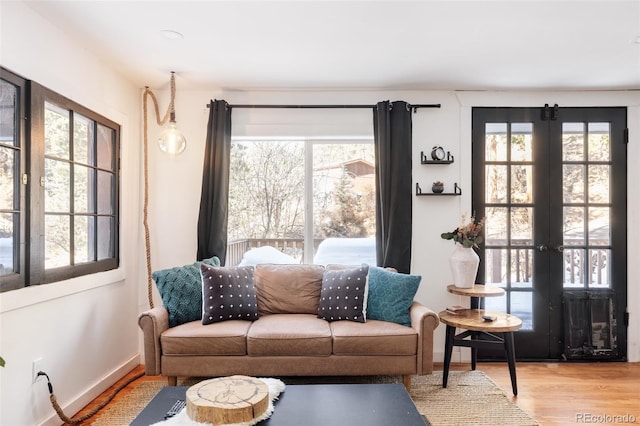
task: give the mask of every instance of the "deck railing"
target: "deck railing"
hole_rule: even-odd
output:
[[[251,249],[266,246],[271,246],[292,257],[302,259],[304,251],[304,240],[300,238],[268,238],[264,239],[247,239],[235,240],[228,243],[227,249],[226,266],[234,266],[240,263],[245,253]],[[315,250],[323,239],[314,239],[314,248]]]
[[[592,247],[587,249],[579,248],[564,247],[563,254],[563,279],[564,287],[609,287],[609,273],[608,266],[609,248],[596,249]],[[511,249],[510,264],[507,271],[504,270],[503,250],[492,250],[491,262],[485,265],[487,282],[496,283],[502,283],[506,280],[512,280],[512,284],[523,283],[531,284],[533,257],[536,251],[531,248],[519,248],[514,245]],[[505,278],[505,272],[511,275]]]

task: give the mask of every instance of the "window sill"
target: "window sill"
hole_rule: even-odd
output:
[[[124,269],[121,267],[117,269],[79,277],[48,284],[36,285],[10,291],[0,294],[0,314],[19,309],[51,300],[67,296],[99,287],[123,281],[125,277]]]

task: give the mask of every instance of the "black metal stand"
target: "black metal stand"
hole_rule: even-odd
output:
[[[467,347],[471,348],[472,357],[471,362],[472,370],[476,370],[478,348],[494,348],[497,346],[503,346],[505,351],[509,369],[513,393],[517,397],[517,387],[515,363],[515,355],[513,337],[513,332],[503,332],[501,337],[494,334],[482,331],[474,331],[468,330],[456,335],[456,328],[447,324],[446,331],[446,336],[443,373],[443,388],[447,387],[452,351],[454,346]]]

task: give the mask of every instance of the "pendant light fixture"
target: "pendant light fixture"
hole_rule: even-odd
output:
[[[163,131],[158,139],[158,145],[162,151],[170,155],[178,155],[182,153],[186,146],[186,139],[180,130],[176,129],[175,112],[172,111],[170,121],[169,128]]]
[[[161,150],[170,155],[178,155],[182,153],[186,147],[186,137],[176,128],[175,105],[174,106],[175,98],[175,73],[171,72],[171,96],[169,108],[170,113],[169,124],[169,128],[163,131],[158,139],[158,144]]]
[[[164,117],[161,120],[159,110],[157,99],[153,92],[147,86],[145,89],[143,103],[144,109],[145,131],[145,139],[146,137],[147,110],[146,103],[147,96],[150,96],[154,105],[157,125],[162,126],[169,120],[169,127],[162,132],[158,139],[158,146],[164,152],[170,155],[179,155],[186,149],[186,139],[182,132],[178,130],[176,125],[175,102],[175,73],[171,71],[170,88],[170,103]]]

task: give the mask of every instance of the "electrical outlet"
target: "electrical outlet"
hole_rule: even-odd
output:
[[[43,358],[40,357],[32,361],[32,383],[34,383],[38,380],[40,376],[37,375],[39,371],[44,371],[43,368]]]

